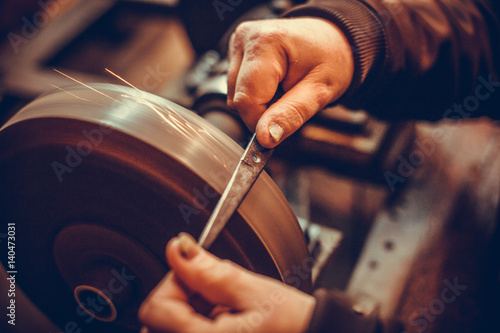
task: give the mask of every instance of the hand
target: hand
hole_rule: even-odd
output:
[[[229,49],[228,92],[228,105],[238,110],[243,120],[251,130],[256,130],[258,140],[264,147],[272,148],[299,128],[318,111],[339,98],[348,88],[352,80],[354,68],[352,51],[346,38],[338,28],[330,22],[319,18],[292,18],[245,22],[240,25],[231,37]],[[267,105],[275,94],[280,83],[285,93],[279,100],[267,109]]]
[[[139,318],[145,327],[141,332],[155,333],[164,332],[259,332],[287,333],[302,332],[307,329],[315,304],[315,299],[311,296],[273,279],[250,272],[229,261],[222,260],[205,251],[188,234],[182,234],[168,242],[166,251],[167,259],[173,272],[168,274],[151,293],[139,309]],[[210,303],[213,310],[208,316],[203,314]]]

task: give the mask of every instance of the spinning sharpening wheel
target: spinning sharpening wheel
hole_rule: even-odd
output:
[[[63,330],[69,323],[83,332],[135,332],[139,329],[136,313],[141,302],[168,270],[164,255],[165,246],[170,238],[185,230],[198,238],[243,151],[236,143],[192,112],[156,96],[126,87],[97,84],[90,89],[80,86],[42,96],[17,113],[0,131],[0,212],[3,228],[7,231],[7,223],[16,223],[16,282],[39,309]],[[283,196],[267,174],[262,174],[235,215],[212,247],[212,252],[257,272],[286,281],[308,292],[311,287],[310,277],[294,276],[297,267],[308,265],[306,245],[295,217]]]

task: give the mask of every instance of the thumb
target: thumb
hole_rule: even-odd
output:
[[[337,88],[335,83],[327,80],[318,80],[313,73],[311,73],[285,93],[282,97],[269,107],[263,114],[259,120],[256,127],[256,134],[258,142],[265,147],[270,148],[274,147],[296,131],[309,119],[320,110],[333,101],[339,98],[344,91]]]
[[[167,259],[172,269],[180,280],[190,289],[196,293],[200,294],[204,299],[213,304],[226,306],[236,310],[244,310],[250,308],[253,301],[261,294],[267,292],[267,281],[263,282],[261,277],[227,260],[222,260],[201,248],[189,234],[182,233],[167,245]]]

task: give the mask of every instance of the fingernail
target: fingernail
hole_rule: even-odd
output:
[[[199,247],[196,241],[191,235],[187,233],[182,232],[178,235],[178,239],[180,251],[183,257],[189,260],[195,257],[199,252]]]
[[[281,139],[284,133],[284,129],[278,124],[276,123],[272,123],[269,127],[269,132],[275,143],[278,143]]]

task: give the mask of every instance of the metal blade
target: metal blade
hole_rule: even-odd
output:
[[[274,149],[268,149],[261,146],[256,139],[255,133],[249,143],[219,201],[213,211],[199,239],[199,243],[203,248],[207,249],[211,246],[233,214],[239,206],[264,168]]]

